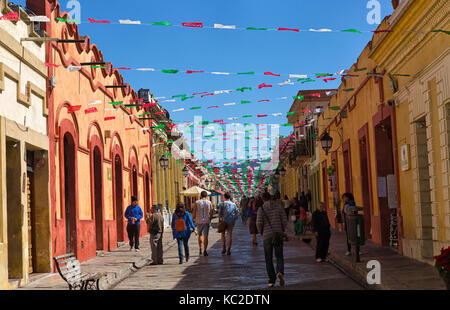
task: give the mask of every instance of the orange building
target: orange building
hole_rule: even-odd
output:
[[[150,212],[152,202],[152,136],[150,120],[140,120],[138,115],[151,111],[150,104],[143,108],[142,101],[134,101],[139,96],[125,81],[117,69],[113,69],[111,63],[105,63],[102,53],[95,44],[91,44],[89,37],[80,35],[76,24],[58,21],[57,18],[70,19],[68,14],[60,11],[60,4],[53,0],[28,0],[26,6],[38,15],[45,15],[52,20],[48,23],[41,23],[41,27],[50,37],[68,40],[82,40],[82,42],[46,42],[46,62],[50,64],[48,70],[47,102],[49,111],[48,126],[50,141],[49,145],[52,230],[52,256],[73,252],[81,262],[97,255],[96,251],[108,251],[116,248],[118,242],[127,241],[125,211],[132,195],[136,195],[144,212]],[[147,233],[145,221],[141,221],[141,237]],[[81,66],[81,70],[68,70],[69,66]],[[124,105],[137,103],[142,105],[131,108]],[[148,102],[155,102],[148,92]]]

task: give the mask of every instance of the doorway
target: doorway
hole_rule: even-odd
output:
[[[76,253],[76,202],[75,161],[76,152],[75,149],[75,143],[73,137],[70,133],[66,133],[63,140],[64,166],[64,211],[66,230],[66,253]]]
[[[133,182],[132,191],[132,195],[138,197],[138,184],[137,171],[136,166],[133,166],[132,175],[132,184]]]
[[[371,216],[372,218],[371,207],[370,182],[369,177],[370,179],[369,151],[368,138],[365,134],[359,141],[360,160],[361,174],[362,199],[364,216],[365,228],[365,233],[368,239],[372,239],[371,228]]]
[[[421,224],[421,229],[422,233],[421,237],[422,241],[422,258],[431,260],[433,257],[432,224],[431,192],[429,168],[429,149],[427,144],[426,121],[425,117],[424,117],[415,122],[416,136],[417,164],[418,170],[419,200]]]
[[[114,198],[115,203],[116,217],[117,239],[118,242],[124,242],[124,232],[123,199],[123,183],[122,166],[122,162],[120,156],[116,154],[114,161],[114,186],[115,200]]]
[[[32,273],[36,271],[36,261],[37,257],[36,252],[36,219],[34,199],[35,195],[34,172],[34,152],[27,150],[26,155],[27,156],[26,160],[27,166],[26,185],[27,207],[27,215],[28,247],[28,253],[29,265],[28,273]]]
[[[150,180],[148,172],[146,172],[145,175],[145,207],[146,213],[150,213],[151,209],[150,202]]]
[[[103,209],[102,207],[103,195],[102,164],[102,155],[100,149],[97,147],[95,147],[93,152],[94,178],[94,203],[95,215],[96,237],[96,250],[103,250]]]
[[[8,260],[8,279],[19,279],[24,277],[23,272],[24,256],[22,244],[23,242],[22,234],[23,212],[24,207],[21,203],[21,192],[24,185],[26,185],[21,183],[25,180],[25,173],[23,176],[24,180],[22,180],[21,171],[21,142],[7,139],[6,144],[6,182],[7,210],[7,226]]]

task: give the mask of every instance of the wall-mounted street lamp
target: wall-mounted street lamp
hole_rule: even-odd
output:
[[[169,164],[169,160],[167,156],[165,155],[164,155],[160,158],[159,163],[160,161],[160,166],[165,169],[167,168]]]
[[[280,171],[280,175],[283,176],[285,176],[286,172],[285,168],[283,167],[281,167]]]
[[[185,166],[182,170],[182,173],[184,177],[187,177],[189,173],[189,169]]]
[[[333,138],[327,133],[329,132],[325,132],[322,136],[320,140],[321,144],[322,147],[326,154],[327,155],[328,155],[328,151],[331,149],[333,142]]]

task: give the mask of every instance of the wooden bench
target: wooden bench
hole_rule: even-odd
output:
[[[78,261],[73,253],[63,255],[59,256],[53,258],[55,262],[58,272],[62,278],[66,281],[69,286],[69,290],[99,290],[99,282],[101,278],[106,274],[104,273],[96,273],[92,274],[82,273],[81,270],[80,262]]]

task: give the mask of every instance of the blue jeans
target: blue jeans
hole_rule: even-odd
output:
[[[189,238],[178,239],[177,237],[179,259],[180,259],[181,263],[183,260],[183,244],[184,246],[184,247],[186,258],[187,261],[189,258],[189,246],[188,244]]]
[[[284,275],[284,266],[283,247],[282,245],[278,247],[274,247],[272,242],[272,238],[267,238],[269,239],[264,240],[264,252],[265,256],[266,268],[269,278],[269,283],[275,284],[276,280],[276,274],[280,273]],[[277,264],[276,273],[275,271],[273,263],[273,252],[275,252],[276,262],[277,260]]]

